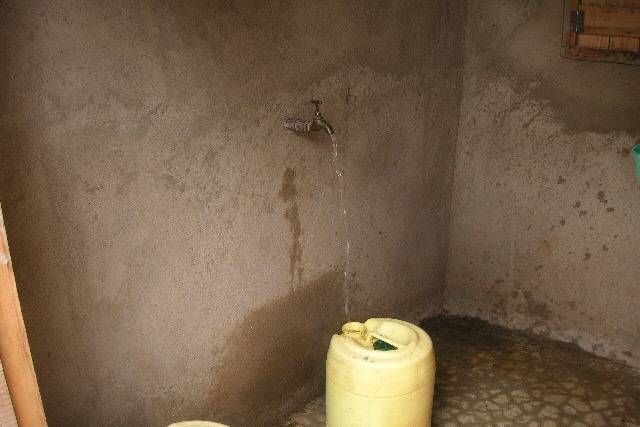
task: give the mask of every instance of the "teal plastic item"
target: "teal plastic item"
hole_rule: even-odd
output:
[[[393,346],[393,345],[386,342],[378,339],[373,344],[373,346],[374,350],[385,351],[397,350],[397,347]]]
[[[639,181],[640,181],[640,144],[638,144],[634,146],[633,151],[633,155],[635,160],[636,168],[636,176]]]

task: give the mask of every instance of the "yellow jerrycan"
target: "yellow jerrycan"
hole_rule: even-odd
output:
[[[327,427],[430,427],[431,421],[435,376],[435,355],[431,339],[422,329],[408,322],[385,318],[371,318],[364,323],[350,322],[342,326],[342,334],[333,336],[329,348],[326,367],[326,413]]]

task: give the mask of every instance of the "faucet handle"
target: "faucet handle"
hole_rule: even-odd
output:
[[[310,102],[315,105],[315,112],[316,116],[321,116],[319,105],[322,104],[322,101],[318,99],[312,99]]]

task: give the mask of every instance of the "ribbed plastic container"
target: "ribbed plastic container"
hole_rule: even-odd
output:
[[[410,323],[399,320],[382,318],[372,318],[363,323],[351,322],[344,325],[342,334],[333,336],[328,352],[326,370],[326,407],[327,427],[427,427],[431,425],[431,420],[435,373],[435,355],[431,339],[422,329]]]

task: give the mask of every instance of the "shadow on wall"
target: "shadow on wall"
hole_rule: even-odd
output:
[[[339,330],[344,320],[342,286],[342,272],[331,271],[271,304],[250,313],[231,333],[220,356],[216,356],[220,369],[209,376],[220,379],[209,392],[209,407],[201,413],[207,418],[232,425],[272,426],[294,410],[296,405],[320,394],[324,383],[323,369],[330,336]]]

